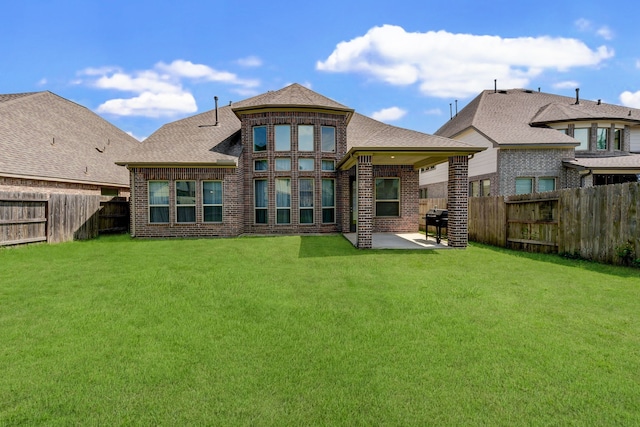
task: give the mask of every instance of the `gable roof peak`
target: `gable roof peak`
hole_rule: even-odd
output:
[[[333,110],[349,113],[353,113],[354,110],[297,83],[294,83],[285,87],[275,91],[269,91],[259,95],[232,104],[232,109],[236,115],[244,111],[268,108],[309,108]]]

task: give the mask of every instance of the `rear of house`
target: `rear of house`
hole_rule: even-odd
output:
[[[465,200],[452,214],[452,246],[466,247],[467,157],[484,149],[462,142],[387,125],[361,115],[350,108],[297,84],[165,125],[146,140],[139,148],[118,162],[129,169],[132,193],[132,235],[139,237],[222,237],[246,234],[304,234],[357,232],[357,247],[371,248],[372,232],[412,232],[418,230],[418,168],[449,162],[453,173],[451,197]]]

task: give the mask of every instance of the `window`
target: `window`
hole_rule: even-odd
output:
[[[255,224],[268,224],[268,180],[254,180],[254,196],[255,218]]]
[[[254,126],[253,129],[253,151],[256,152],[266,151],[267,147],[267,126]]]
[[[322,160],[322,171],[334,171],[335,169],[335,161],[333,160]]]
[[[276,224],[289,224],[291,221],[291,180],[288,178],[280,178],[275,180],[276,196]]]
[[[480,181],[474,181],[469,183],[470,188],[470,192],[469,196],[472,197],[479,197],[480,195]]]
[[[335,132],[335,127],[331,127],[321,126],[321,144],[323,152],[335,152],[336,143]]]
[[[299,194],[300,224],[314,224],[314,179],[299,179]]]
[[[314,159],[312,158],[299,158],[299,171],[313,171],[315,167]]]
[[[556,188],[556,179],[552,177],[546,177],[544,178],[539,178],[538,181],[538,191],[541,192],[554,191]]]
[[[322,223],[335,223],[335,181],[332,179],[322,179]]]
[[[609,129],[607,128],[597,128],[596,139],[596,149],[599,150],[607,150],[608,148],[608,141]]]
[[[254,171],[267,171],[268,169],[268,160],[264,159],[254,160]]]
[[[516,194],[528,194],[533,192],[533,178],[516,178]]]
[[[175,181],[176,201],[176,221],[179,223],[188,223],[195,222],[196,218],[195,216],[196,194],[196,181]]]
[[[291,151],[291,132],[290,125],[274,125],[275,135],[275,151]]]
[[[223,202],[222,181],[204,181],[202,188],[203,193],[202,197],[203,211],[203,222],[222,222],[222,208]]]
[[[575,128],[573,137],[580,142],[579,146],[574,149],[580,151],[589,150],[589,128]]]
[[[486,197],[489,196],[490,196],[490,180],[488,179],[486,179],[481,181],[481,195]]]
[[[290,171],[291,169],[291,159],[289,158],[276,158],[275,161],[275,170],[278,171]]]
[[[621,129],[615,129],[614,134],[614,150],[622,151],[623,145],[622,143],[623,139],[623,130]]]
[[[391,216],[399,216],[400,194],[400,178],[376,178],[375,183],[375,196],[376,216],[384,216],[388,217]]]
[[[149,223],[169,223],[169,185],[168,181],[149,181],[148,185]]]
[[[314,134],[313,136],[314,129],[314,125],[298,125],[298,151],[314,151]]]

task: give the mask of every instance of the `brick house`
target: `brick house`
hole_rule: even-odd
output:
[[[38,92],[0,95],[0,172],[0,192],[66,193],[113,196],[129,196],[129,175],[126,169],[116,165],[115,161],[139,144],[137,140],[84,107],[47,91]]]
[[[460,198],[460,207],[450,210],[450,246],[465,247],[467,240],[466,229],[467,157],[484,149],[461,142],[387,125],[357,113],[352,109],[297,84],[164,125],[135,150],[117,163],[129,168],[131,184],[132,235],[138,237],[201,237],[278,234],[357,233],[357,247],[371,248],[373,232],[412,232],[418,230],[418,168],[448,162],[453,172],[450,191],[452,206]]]
[[[637,181],[640,170],[640,145],[640,110],[596,101],[580,100],[578,89],[574,98],[521,89],[483,91],[454,117],[440,128],[435,134],[487,148],[469,161],[469,196],[510,195],[633,181]],[[421,197],[447,197],[447,164],[432,168],[423,169],[420,178]]]

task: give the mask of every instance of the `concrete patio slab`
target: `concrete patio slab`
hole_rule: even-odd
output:
[[[372,249],[411,249],[415,250],[426,249],[450,249],[446,244],[446,240],[442,240],[440,244],[436,243],[435,237],[431,237],[420,233],[374,233],[372,240]],[[357,233],[346,233],[342,235],[346,238],[355,246],[357,245]]]

